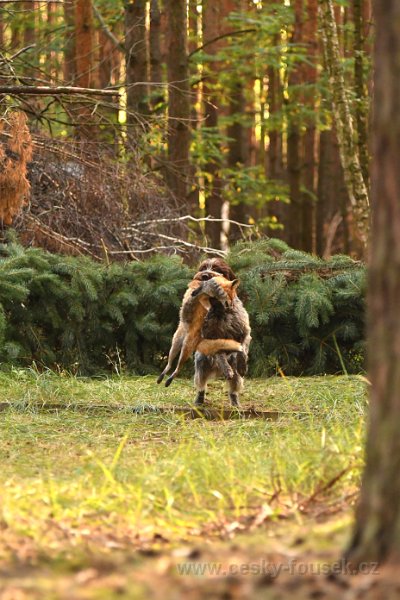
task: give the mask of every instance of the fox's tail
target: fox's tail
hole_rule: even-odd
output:
[[[241,343],[236,341],[232,339],[203,339],[197,346],[196,350],[206,355],[211,355],[216,353],[220,351],[241,352],[243,349]]]

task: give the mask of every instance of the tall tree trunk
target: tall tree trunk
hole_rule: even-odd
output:
[[[229,0],[218,2],[211,0],[203,0],[203,43],[207,44],[206,51],[208,55],[217,55],[223,46],[225,41],[221,40],[209,43],[225,33],[226,29],[225,19],[231,8]],[[222,195],[223,183],[220,173],[222,165],[216,159],[209,163],[205,169],[209,178],[206,183],[205,214],[221,220],[223,200]],[[217,132],[220,100],[219,95],[215,87],[221,65],[215,61],[208,65],[209,72],[203,88],[205,111],[205,124],[208,129]],[[212,247],[219,248],[221,244],[221,237],[222,227],[220,222],[206,222],[206,233]]]
[[[367,188],[363,178],[355,136],[354,126],[345,85],[343,68],[340,58],[339,44],[332,0],[319,0],[319,10],[326,65],[330,80],[335,120],[340,150],[341,159],[346,183],[357,227],[362,241],[366,246],[369,230],[369,201]]]
[[[289,242],[292,247],[297,248],[302,248],[303,227],[302,218],[302,207],[303,197],[301,190],[302,156],[301,158],[300,143],[301,139],[298,112],[299,93],[297,88],[302,84],[302,70],[298,64],[289,75],[289,87],[294,86],[295,91],[289,101],[289,116],[287,146],[287,159],[288,179],[290,192],[289,223]],[[291,40],[292,47],[303,43],[303,0],[295,0],[294,5],[295,22]]]
[[[275,125],[268,128],[268,136],[269,140],[268,147],[266,154],[266,163],[265,167],[268,178],[275,181],[284,180],[287,174],[284,169],[283,162],[283,143],[282,128]],[[279,69],[274,66],[270,66],[267,71],[268,81],[268,88],[267,99],[269,119],[273,119],[277,114],[281,113],[283,96]],[[268,217],[285,227],[282,229],[273,229],[273,236],[289,242],[288,218],[289,206],[281,201],[268,202],[267,209]],[[274,40],[274,46],[278,46],[281,39],[277,36]]]
[[[133,0],[125,3],[125,45],[126,67],[127,109],[128,142],[132,148],[137,148],[138,143],[142,133],[145,131],[145,120],[148,114],[148,106],[147,102],[148,94],[148,89],[147,82],[148,78],[147,57],[146,0]]]
[[[199,132],[202,124],[202,117],[201,106],[202,100],[201,73],[200,66],[196,61],[192,62],[189,61],[190,75],[193,82],[191,90],[191,110],[192,128]],[[189,44],[188,42],[189,57],[200,46],[202,37],[201,30],[201,19],[198,10],[198,0],[188,0],[188,28]],[[191,187],[188,200],[188,210],[192,215],[199,216],[200,206],[200,182],[199,178],[196,174],[197,169],[195,164],[191,164]]]
[[[294,248],[301,248],[302,230],[302,204],[301,181],[300,134],[298,124],[292,121],[289,125],[287,143],[287,163],[288,179],[290,194],[290,219],[288,224],[289,244]]]
[[[358,150],[361,168],[365,184],[369,188],[369,163],[368,140],[368,102],[365,85],[364,76],[364,31],[365,29],[363,21],[365,0],[353,0],[354,38],[354,77],[356,101],[355,106]]]
[[[248,128],[243,124],[242,120],[246,110],[246,102],[243,83],[239,77],[230,88],[230,101],[229,112],[232,122],[227,129],[227,134],[229,139],[228,146],[228,156],[227,165],[233,170],[242,168],[248,164],[249,156],[249,141]],[[245,204],[241,203],[229,205],[229,215],[230,219],[240,222],[246,222],[247,218],[247,208]],[[238,227],[231,227],[230,236],[230,240],[240,239],[241,233]]]
[[[52,48],[52,31],[55,26],[56,6],[53,2],[49,2],[47,6],[47,27],[49,38],[48,44],[48,48],[46,54],[47,67],[48,77],[50,81],[56,80],[57,77],[55,61],[56,61],[56,52]]]
[[[90,87],[92,84],[93,71],[92,73],[93,63],[93,39],[94,35],[93,22],[93,16],[91,0],[76,0],[75,7],[75,23],[76,37],[75,52],[76,74],[76,84],[81,87]]]
[[[351,249],[349,240],[348,227],[348,196],[341,165],[337,138],[334,130],[325,130],[320,133],[319,147],[317,204],[316,231],[317,253],[328,259],[333,253],[349,253]]]
[[[240,72],[232,75],[232,84],[229,92],[230,98],[229,115],[232,121],[227,130],[227,134],[230,139],[228,146],[228,167],[235,169],[252,166],[252,138],[253,130],[249,115],[254,114],[254,96],[255,64],[252,73],[250,69],[251,61],[246,60],[247,69],[245,74]],[[244,223],[248,222],[251,212],[255,212],[255,207],[252,211],[250,206],[240,201],[229,206],[229,217],[233,220]],[[249,10],[251,4],[246,0],[235,0],[230,8],[233,11],[244,13]],[[231,226],[228,237],[233,241],[242,238],[242,233],[237,226]],[[255,10],[255,4],[252,9]]]
[[[91,0],[76,0],[75,7],[75,60],[76,74],[75,81],[77,86],[88,88],[93,85],[93,61],[94,39],[93,16],[92,5]],[[76,111],[77,113],[76,118],[79,124],[76,130],[77,137],[90,138],[95,134],[93,123],[92,107],[85,104],[77,104]]]
[[[64,20],[66,29],[64,41],[64,70],[63,75],[65,83],[70,85],[74,85],[76,76],[75,47],[76,43],[75,32],[75,5],[76,0],[72,0],[68,2],[63,3]]]
[[[373,215],[370,261],[369,266],[368,319],[369,376],[371,382],[369,427],[367,436],[366,461],[353,539],[347,554],[350,561],[355,564],[366,561],[392,561],[398,564],[400,560],[400,438],[399,432],[400,410],[400,322],[399,308],[400,288],[400,171],[398,163],[400,152],[400,68],[399,3],[393,0],[382,1],[376,0],[374,7],[376,26],[373,127],[372,209]]]
[[[36,35],[36,20],[37,10],[36,2],[32,2],[28,0],[23,3],[24,15],[23,43],[24,47],[35,45]],[[35,77],[35,68],[32,64],[24,67],[24,74],[28,77]],[[33,55],[28,55],[27,59],[30,63],[34,63]]]
[[[306,122],[306,130],[303,136],[303,187],[305,191],[302,194],[302,233],[301,248],[308,252],[316,251],[315,234],[315,216],[316,206],[315,202],[316,166],[315,154],[316,152],[316,126],[314,116],[310,116]],[[305,92],[305,103],[309,110],[311,115],[315,115],[315,101],[316,93],[315,86],[317,79],[317,35],[318,7],[317,0],[307,0],[307,18],[304,19],[303,30],[303,40],[307,50],[308,62],[303,64],[303,80],[309,86],[310,92]]]
[[[159,4],[159,0],[150,0],[150,20],[149,43],[150,65],[150,78],[152,85],[150,92],[152,108],[155,108],[164,102],[163,83],[162,58],[161,43],[161,13]]]
[[[167,15],[168,31],[167,29],[168,45],[167,70],[168,74],[168,156],[167,181],[170,188],[181,205],[186,205],[189,188],[190,165],[189,160],[190,138],[190,96],[187,39],[187,5],[186,0],[166,0],[165,6]]]

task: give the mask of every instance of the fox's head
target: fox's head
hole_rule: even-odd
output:
[[[240,282],[238,278],[231,281],[220,275],[216,275],[214,278],[215,280],[225,292],[228,298],[228,307],[232,306],[234,300],[237,296],[237,288]]]

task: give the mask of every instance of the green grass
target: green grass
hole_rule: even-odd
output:
[[[168,390],[155,384],[154,377],[101,379],[85,379],[23,370],[0,375],[0,402],[9,401],[14,406],[1,414],[0,452],[2,467],[0,475],[1,518],[8,535],[29,539],[34,556],[52,557],[92,545],[122,544],[164,538],[172,542],[213,534],[213,525],[228,523],[255,513],[262,504],[271,503],[272,520],[291,514],[301,516],[301,501],[318,491],[318,501],[339,502],[357,488],[362,460],[366,392],[364,380],[358,377],[274,378],[266,380],[247,380],[242,405],[282,411],[282,417],[275,421],[237,419],[229,421],[186,420],[181,416],[172,414],[135,414],[121,409],[114,412],[64,410],[54,413],[39,409],[42,403],[173,406],[187,404],[193,399],[192,382],[178,379]],[[210,386],[209,403],[216,407],[225,401],[222,383],[216,382]],[[337,483],[325,491],[324,487],[344,469],[348,469]],[[0,542],[0,553],[12,558],[13,550],[5,551]]]

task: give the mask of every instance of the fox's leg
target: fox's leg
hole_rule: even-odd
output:
[[[194,380],[197,392],[195,403],[198,407],[204,404],[205,397],[207,385],[207,382],[210,377],[212,373],[213,367],[211,360],[206,356],[196,351],[195,358],[195,376]]]
[[[232,406],[236,407],[240,407],[239,398],[239,393],[243,387],[243,378],[234,370],[234,377],[230,380],[228,382],[229,398]]]
[[[171,375],[166,379],[165,387],[169,387],[175,377],[178,373],[180,369],[192,353],[195,348],[197,344],[197,340],[195,341],[191,339],[186,338],[182,345],[180,355],[175,369]]]
[[[243,348],[241,343],[236,341],[232,339],[203,339],[197,346],[196,350],[206,355],[211,355],[221,351],[238,352],[242,352]]]
[[[157,384],[161,383],[165,376],[172,367],[174,359],[175,359],[182,347],[184,336],[179,330],[175,332],[173,338],[172,343],[168,357],[168,361],[166,366],[162,372],[157,379]]]

